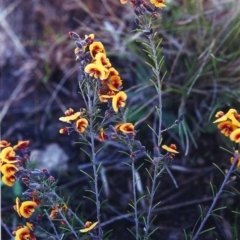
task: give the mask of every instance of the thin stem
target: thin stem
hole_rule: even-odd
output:
[[[154,167],[154,173],[153,177],[151,190],[149,203],[147,219],[145,229],[145,234],[144,239],[147,240],[148,238],[149,231],[151,218],[152,208],[154,196],[156,183],[157,176],[158,172],[158,168],[157,163]]]
[[[136,234],[135,236],[136,240],[140,239],[139,238],[139,229],[138,231],[139,227],[138,216],[137,208],[137,204],[136,187],[136,182],[135,167],[134,160],[133,158],[132,165],[132,177],[133,189],[134,205],[134,212],[135,228]]]
[[[218,192],[213,200],[212,204],[205,216],[200,226],[195,235],[192,239],[192,240],[196,240],[198,237],[207,220],[211,214],[212,211],[224,188],[230,176],[234,170],[239,157],[239,155],[238,153],[235,157],[234,161],[230,168],[228,172],[225,176],[225,178]]]
[[[154,38],[154,34],[153,33],[148,36],[150,47],[151,45],[152,54],[155,67],[154,71],[156,72],[157,88],[156,87],[158,98],[158,131],[157,140],[158,146],[159,146],[161,142],[162,124],[162,94],[161,87],[160,70],[158,62],[157,52],[154,41],[153,36]],[[151,190],[150,195],[149,205],[147,219],[145,228],[145,232],[144,239],[148,239],[149,230],[150,226],[151,216],[153,204],[153,201],[156,190],[156,184],[158,175],[159,176],[158,172],[158,168],[159,168],[158,164],[155,164]]]
[[[94,178],[95,198],[98,225],[97,229],[98,235],[98,239],[101,239],[102,237],[102,232],[100,222],[100,215],[101,217],[100,210],[99,190],[98,187],[98,176],[96,162],[95,143],[94,139],[95,135],[94,126],[94,107],[96,104],[96,96],[95,92],[93,93],[92,92],[91,86],[88,84],[87,85],[87,94],[88,100],[89,120],[89,128],[90,138],[91,146],[90,144],[91,150],[91,158],[93,170]],[[91,100],[91,95],[93,94],[93,100],[92,98]],[[97,86],[95,86],[94,89],[97,89]]]

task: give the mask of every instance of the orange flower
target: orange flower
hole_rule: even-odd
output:
[[[83,133],[86,129],[88,127],[88,123],[87,119],[83,118],[82,118],[76,121],[76,128],[79,133]]]
[[[7,177],[9,177],[15,174],[18,170],[18,169],[15,165],[7,163],[8,164],[3,164],[5,165],[1,166],[1,170],[2,174],[6,176]]]
[[[104,80],[106,77],[106,70],[102,64],[100,63],[102,62],[94,62],[96,63],[91,63],[86,66],[84,70],[87,73],[92,77],[94,77],[96,79]]]
[[[102,65],[106,68],[110,68],[111,66],[111,64],[108,58],[107,58],[105,53],[102,53],[100,52],[96,54],[95,59],[97,61],[98,63],[98,61],[102,63]]]
[[[167,6],[164,4],[164,0],[150,0],[151,4],[153,4],[155,7],[162,8]]]
[[[131,123],[124,123],[119,126],[120,131],[121,131],[126,134],[134,134],[134,125]]]
[[[14,184],[16,180],[16,179],[14,175],[9,176],[3,175],[2,178],[2,182],[6,185],[10,187],[12,187]]]
[[[0,158],[2,162],[7,163],[17,163],[18,161],[19,160],[15,160],[15,153],[12,147],[7,147],[3,149],[0,154]]]
[[[162,148],[168,152],[177,154],[178,153],[180,152],[176,151],[177,148],[175,144],[172,144],[168,147],[167,145],[163,145]]]
[[[240,143],[240,128],[239,128],[235,130],[230,134],[230,140],[236,142],[236,143]]]
[[[85,233],[90,231],[99,223],[97,222],[93,223],[89,221],[88,220],[85,224],[85,228],[80,230],[79,231],[83,233]]]
[[[118,75],[114,75],[110,77],[108,85],[109,89],[114,90],[112,91],[117,91],[117,93],[122,85],[122,81]]]
[[[99,53],[106,53],[106,52],[102,43],[100,42],[93,42],[90,46],[89,48],[91,56],[93,57],[91,58],[95,58],[96,54]]]
[[[14,150],[19,150],[25,148],[29,145],[29,141],[18,141],[18,144],[14,146],[13,147]]]
[[[217,127],[218,127],[219,130],[220,128],[221,133],[228,137],[236,128],[237,130],[237,127],[236,126],[232,124],[232,122],[228,120],[229,121],[224,121],[219,123]]]
[[[37,203],[33,201],[27,201],[23,202],[20,206],[20,207],[19,211],[21,216],[25,218],[28,218],[34,213],[35,209],[36,205],[37,207]]]
[[[121,107],[125,107],[126,104],[125,101],[127,98],[127,96],[125,92],[121,91],[115,95],[112,100],[112,106],[114,111],[117,112],[118,112],[120,106]]]
[[[60,117],[59,119],[60,121],[70,123],[72,121],[73,121],[77,120],[82,113],[81,112],[78,112],[74,113],[74,114],[63,117]]]
[[[11,144],[5,140],[1,140],[0,143],[0,147],[3,148],[10,146]]]
[[[99,141],[102,141],[100,142],[107,140],[107,136],[104,132],[104,129],[102,128],[100,128],[100,132],[98,137]]]

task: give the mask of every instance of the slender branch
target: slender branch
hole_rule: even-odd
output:
[[[155,66],[156,77],[157,83],[157,89],[156,87],[158,98],[158,133],[157,140],[158,146],[159,146],[161,142],[162,124],[162,96],[161,85],[160,70],[158,62],[157,52],[156,47],[154,41],[154,33],[153,33],[148,36],[148,37],[152,52],[153,59]],[[152,184],[150,195],[149,205],[147,219],[145,228],[145,232],[144,239],[148,239],[149,230],[150,226],[151,216],[153,204],[154,194],[155,196],[157,178],[159,174],[158,173],[158,168],[159,168],[158,164],[155,164],[154,169]],[[151,26],[146,26],[149,27]]]
[[[91,158],[93,170],[94,178],[95,198],[98,225],[97,229],[98,235],[98,239],[101,239],[102,235],[102,232],[100,222],[100,202],[99,197],[98,180],[98,176],[96,162],[96,158],[94,136],[95,135],[94,126],[94,107],[96,102],[96,98],[91,99],[92,91],[90,84],[87,84],[87,94],[88,100],[89,120],[89,129],[91,146]],[[95,94],[92,95],[95,96]]]
[[[203,220],[201,223],[201,224],[195,235],[192,239],[192,240],[196,240],[198,237],[207,220],[211,214],[212,211],[223,190],[224,186],[225,187],[228,180],[230,176],[234,170],[239,157],[239,155],[238,153],[235,157],[234,161],[230,168],[228,172],[225,176],[225,178],[218,192],[213,200],[212,205],[210,207]]]
[[[135,226],[135,230],[136,234],[135,236],[136,240],[140,239],[139,238],[139,226],[138,217],[137,204],[136,187],[136,182],[135,167],[134,160],[133,158],[132,165],[132,177],[133,189],[134,205],[134,214]]]

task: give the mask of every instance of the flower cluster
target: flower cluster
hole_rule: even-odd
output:
[[[112,65],[109,59],[107,58],[106,51],[102,43],[98,41],[94,41],[94,34],[86,35],[84,40],[81,39],[78,34],[71,32],[68,34],[77,41],[75,43],[77,47],[75,49],[76,59],[80,60],[81,68],[83,72],[83,79],[87,79],[92,82],[97,80],[98,86],[98,93],[99,101],[109,103],[112,107],[113,111],[117,113],[119,109],[125,107],[126,103],[127,96],[125,92],[121,91],[122,87],[122,80],[118,72]]]
[[[71,108],[69,108],[69,109],[65,111],[65,116],[59,118],[60,121],[65,122],[71,124],[71,127],[66,127],[59,130],[59,133],[62,134],[70,133],[70,132],[75,130],[80,133],[83,133],[86,129],[88,126],[88,121],[84,116],[86,115],[85,110],[84,110],[80,112],[73,112],[75,111]]]
[[[0,146],[2,149],[0,153],[0,158],[1,168],[0,170],[3,175],[2,178],[2,182],[6,185],[10,187],[11,187],[15,184],[16,178],[15,174],[19,171],[19,167],[21,164],[21,157],[16,155],[15,150],[19,150],[23,149],[27,147],[29,143],[29,141],[19,141],[18,144],[12,147],[10,146],[11,144],[4,140],[0,141]]]
[[[17,196],[16,202],[13,208],[18,214],[19,216],[27,219],[31,218],[35,218],[34,223],[37,223],[39,220],[39,216],[34,217],[33,215],[36,207],[40,207],[42,205],[48,206],[52,206],[52,202],[56,201],[57,198],[54,189],[56,184],[55,180],[49,173],[47,169],[37,169],[31,170],[31,164],[29,151],[28,146],[30,141],[19,141],[18,144],[11,147],[11,144],[4,140],[0,141],[0,145],[2,149],[0,153],[1,169],[2,177],[2,181],[6,186],[12,187],[16,180],[20,180],[24,183],[27,188],[22,194],[26,200],[22,202]],[[16,231],[12,232],[16,240],[23,240],[25,239],[34,240],[36,239],[32,232],[33,230],[33,224],[29,223],[26,223],[26,226],[22,226],[18,227]]]
[[[226,113],[220,111],[216,113],[215,117],[219,118],[213,122],[215,123],[219,123],[218,124],[217,126],[221,133],[230,138],[231,141],[238,143],[240,143],[240,115],[237,111],[236,109],[231,109]]]
[[[133,8],[135,13],[137,16],[141,16],[145,14],[146,11],[151,13],[155,18],[157,17],[156,8],[163,8],[167,6],[164,4],[164,0],[150,0],[151,5],[155,6],[154,7],[154,9],[144,0],[129,0],[129,3],[131,4]],[[128,1],[128,0],[120,0],[121,5],[122,4],[126,4]]]

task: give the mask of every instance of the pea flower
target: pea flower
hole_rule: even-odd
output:
[[[94,77],[96,79],[104,80],[106,77],[106,70],[104,66],[103,66],[101,62],[93,62],[95,63],[91,63],[86,66],[84,70],[87,73],[92,77]]]
[[[240,119],[240,115],[237,113],[236,109],[231,109],[225,114],[221,111],[217,112],[217,114],[215,115],[218,119],[213,122],[213,123],[217,123],[229,120],[231,120],[232,124],[238,127],[240,127],[240,122],[238,120]]]
[[[15,152],[12,147],[7,147],[3,149],[0,154],[0,158],[2,162],[7,163],[16,163],[19,161],[14,159],[16,159],[15,156],[16,155]]]
[[[164,0],[150,0],[151,4],[153,4],[155,7],[160,8],[166,7],[165,3],[164,5]]]
[[[16,180],[16,177],[13,175],[8,176],[4,175],[2,177],[2,182],[9,187],[12,187],[14,184]]]
[[[89,221],[88,220],[85,224],[85,228],[80,230],[79,231],[83,233],[85,233],[90,231],[95,228],[95,226],[99,223],[97,222],[93,223]]]
[[[15,235],[15,240],[36,240],[36,238],[31,232],[29,226],[19,226],[17,230],[13,232],[13,235]]]
[[[110,89],[114,91],[118,92],[122,85],[122,81],[120,77],[118,75],[114,75],[110,77],[109,80],[108,86],[109,88]]]
[[[106,52],[102,43],[100,42],[93,42],[89,47],[91,57],[92,55],[93,60],[97,54],[98,53],[102,53],[106,54]]]
[[[119,130],[126,134],[134,134],[134,125],[131,123],[124,123],[119,126]]]
[[[231,121],[227,120],[227,121],[220,122],[217,127],[218,127],[219,130],[220,128],[221,133],[228,137],[236,128],[237,130],[237,126],[233,125]]]
[[[88,127],[88,123],[87,119],[83,118],[82,118],[76,121],[76,128],[79,133],[83,133],[86,129]]]
[[[21,203],[19,199],[20,198],[16,198],[16,205],[13,207],[16,212],[17,210],[18,215],[24,217],[24,218],[28,218],[34,213],[35,209],[35,208],[37,205],[37,203],[33,201],[26,201]]]
[[[66,115],[65,117],[60,117],[59,119],[60,121],[70,123],[71,121],[75,121],[76,120],[80,117],[82,113],[81,112],[77,112],[70,115]]]
[[[230,134],[230,140],[236,142],[236,143],[240,143],[240,128],[239,128],[235,130]]]
[[[15,165],[7,163],[8,164],[3,164],[5,165],[1,166],[1,170],[2,174],[8,177],[9,177],[15,174],[18,170],[18,169]]]
[[[107,58],[105,53],[100,52],[96,54],[95,59],[97,62],[101,62],[104,67],[106,68],[110,68],[111,66],[111,64],[108,58]]]
[[[177,148],[175,144],[171,144],[169,147],[166,145],[162,145],[162,148],[168,152],[177,154],[178,153],[180,152],[176,151]]]
[[[125,107],[126,103],[125,102],[127,98],[127,96],[125,92],[121,91],[115,95],[112,100],[112,104],[113,110],[117,113],[119,111],[119,107]]]

